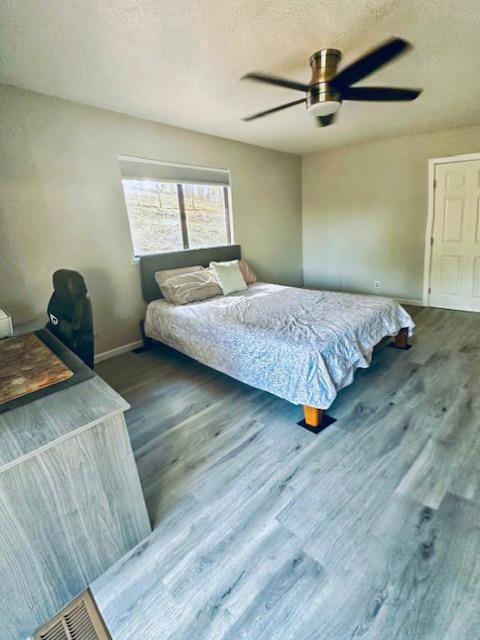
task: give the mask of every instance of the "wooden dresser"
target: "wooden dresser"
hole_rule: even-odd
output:
[[[150,533],[151,529],[124,418],[129,405],[97,375],[87,380],[0,414],[0,640],[22,640],[28,637],[105,570]]]

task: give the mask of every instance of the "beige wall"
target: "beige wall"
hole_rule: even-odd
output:
[[[132,249],[117,157],[121,154],[231,169],[235,239],[261,279],[295,285],[302,283],[302,178],[300,157],[154,123],[38,94],[0,85],[0,306],[11,313],[16,324],[44,313],[51,291],[51,274],[61,266],[80,270],[85,276],[93,300],[98,353],[138,339],[138,321],[144,314],[137,264],[132,264]],[[414,135],[324,151],[303,157],[303,267],[306,286],[381,293],[411,299],[422,298],[425,226],[427,211],[427,160],[431,158],[480,151],[480,126]],[[380,280],[381,288],[375,291],[374,280]]]
[[[146,121],[10,87],[0,85],[0,307],[11,313],[15,323],[28,320],[44,312],[51,293],[52,272],[61,267],[77,269],[84,274],[92,297],[98,353],[139,339],[138,322],[145,312],[140,290],[138,265],[131,264],[132,250],[127,217],[121,186],[118,159],[119,154],[231,169],[235,241],[242,245],[243,254],[262,279],[299,285],[302,281],[301,216],[301,161],[299,157]]]
[[[303,231],[304,281],[307,286],[377,293],[411,299],[421,299],[422,295],[428,185],[427,181],[428,159],[480,151],[480,126],[476,126],[396,138],[325,151],[303,157]],[[373,288],[375,280],[380,281],[380,289]]]

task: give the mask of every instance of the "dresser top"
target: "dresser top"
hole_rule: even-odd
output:
[[[96,375],[90,379],[1,414],[0,415],[0,473],[8,468],[41,451],[98,423],[106,418],[129,409],[129,404],[100,377]]]

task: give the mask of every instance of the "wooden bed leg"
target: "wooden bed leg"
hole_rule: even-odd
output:
[[[315,428],[320,426],[324,415],[324,410],[313,407],[304,404],[303,409],[305,423],[307,426]]]
[[[315,434],[321,433],[325,428],[337,420],[326,414],[325,410],[307,405],[303,405],[304,419],[297,424],[303,428]]]
[[[402,328],[395,337],[395,346],[400,349],[404,349],[404,350],[408,349],[410,345],[408,343],[408,329],[406,328]]]

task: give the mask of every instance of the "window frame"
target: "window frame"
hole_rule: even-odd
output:
[[[133,257],[131,261],[134,264],[139,262],[141,257],[151,255],[155,255],[155,253],[147,254],[136,254],[135,249],[132,230],[132,224],[123,186],[124,181],[134,180],[139,181],[143,180],[159,184],[173,183],[176,187],[177,198],[179,213],[179,220],[183,247],[177,251],[186,251],[191,250],[189,238],[186,208],[183,187],[186,185],[197,185],[215,187],[221,188],[223,193],[223,200],[226,236],[226,244],[221,246],[230,246],[234,244],[232,219],[231,196],[231,185],[214,183],[198,183],[194,181],[189,182],[187,180],[176,182],[172,180],[164,180],[145,177],[146,178],[130,178],[122,175],[122,188],[127,214],[132,244],[132,251]],[[213,247],[196,247],[193,249],[208,249]],[[168,251],[158,251],[156,253],[171,253]]]

